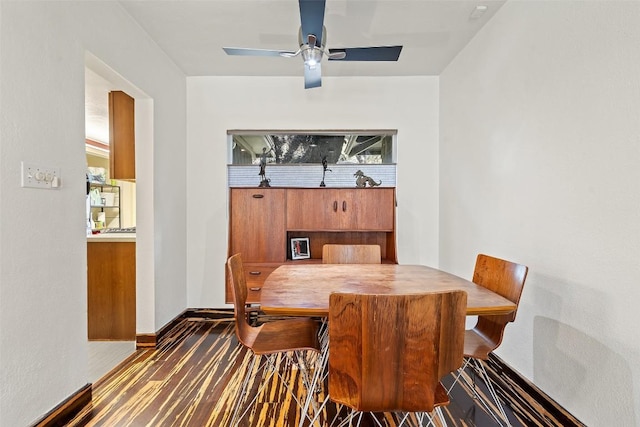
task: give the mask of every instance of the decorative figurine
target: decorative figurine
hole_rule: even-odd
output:
[[[259,185],[259,187],[270,187],[270,179],[266,178],[266,171],[265,173],[266,165],[266,161],[268,152],[266,147],[263,147],[260,162],[260,169],[259,176],[261,177],[261,181]]]
[[[326,171],[331,171],[331,169],[328,169],[327,166],[327,161],[326,156],[323,156],[322,161],[323,171],[323,175],[321,183],[320,182],[320,187],[326,187],[324,180]]]
[[[354,175],[356,178],[356,187],[363,188],[367,186],[367,184],[371,187],[373,187],[381,185],[382,181],[381,181],[377,183],[371,178],[365,175],[364,174],[361,170],[358,170]]]

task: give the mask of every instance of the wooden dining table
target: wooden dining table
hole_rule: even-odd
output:
[[[266,314],[273,315],[327,317],[329,309],[329,295],[334,292],[370,294],[398,294],[440,292],[454,290],[462,290],[467,292],[467,315],[497,315],[508,314],[516,309],[516,305],[506,298],[472,282],[441,270],[420,265],[378,264],[301,264],[289,263],[276,268],[266,279],[261,290],[261,308]]]

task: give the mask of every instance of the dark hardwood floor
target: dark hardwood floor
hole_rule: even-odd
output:
[[[229,426],[233,404],[245,374],[251,373],[251,389],[255,394],[262,375],[254,366],[250,366],[251,356],[235,338],[233,318],[227,317],[220,319],[197,317],[186,318],[170,331],[156,350],[139,350],[130,358],[93,385],[93,402],[79,413],[67,426],[194,426]],[[501,369],[499,364],[487,363],[490,374],[495,377],[499,395],[506,403],[505,408],[512,426],[582,426],[577,420],[556,405],[549,410],[549,401],[540,402],[542,396],[532,393],[529,386]],[[293,426],[298,424],[299,410],[290,393],[274,379],[258,397],[257,401],[239,426]],[[451,391],[451,404],[443,410],[448,426],[488,427],[500,425],[486,413],[465,387],[457,385]],[[286,379],[294,394],[303,397],[304,391],[296,369],[287,371]],[[326,420],[336,414],[337,408],[332,404],[328,404],[318,425],[328,425]],[[391,427],[397,424],[392,414],[377,414],[381,424]],[[484,384],[476,380],[482,394],[486,392]],[[365,417],[362,426],[376,425]],[[447,387],[452,378],[448,377],[443,382]]]

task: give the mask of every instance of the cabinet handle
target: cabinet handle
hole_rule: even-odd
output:
[[[336,201],[334,201],[333,208],[334,212],[337,212],[338,206],[338,202]]]
[[[264,195],[262,194],[253,194],[252,197],[258,199],[260,199],[264,197]]]
[[[252,291],[260,291],[261,289],[261,287],[250,287],[249,289]]]
[[[249,274],[254,276],[258,276],[261,275],[261,271],[250,271]]]
[[[346,201],[343,201],[342,206],[342,211],[345,212],[346,212],[347,208],[347,204]]]

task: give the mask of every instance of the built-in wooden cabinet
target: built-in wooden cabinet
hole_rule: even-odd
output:
[[[394,231],[394,209],[388,208],[394,206],[394,190],[389,188],[379,189],[287,189],[287,230],[337,231]]]
[[[109,176],[112,179],[125,180],[135,180],[135,109],[134,98],[121,91],[113,91],[109,93],[109,129],[110,133]]]
[[[321,262],[323,245],[331,243],[342,244],[380,244],[383,262],[396,263],[395,208],[395,188],[230,188],[229,256],[238,253],[242,254],[249,291],[248,302],[257,304],[260,299],[260,289],[266,278],[275,268],[286,262],[305,263]],[[291,238],[309,238],[311,259],[292,260],[290,242]],[[231,287],[227,279],[226,288],[226,303],[232,303]]]
[[[286,257],[286,239],[285,218],[286,190],[274,188],[232,188],[230,192],[230,199],[229,254],[241,253],[245,269],[245,276],[247,280],[249,302],[259,301],[259,293],[261,286],[268,274],[284,261]],[[232,296],[230,286],[227,280],[226,295],[227,302],[231,302]]]
[[[88,340],[117,340],[134,341],[136,336],[136,242],[88,242],[87,246],[88,276]]]
[[[233,188],[230,194],[230,227],[229,250],[230,254],[242,253],[243,263],[260,263],[271,262],[282,263],[285,256],[285,189],[261,189]]]

